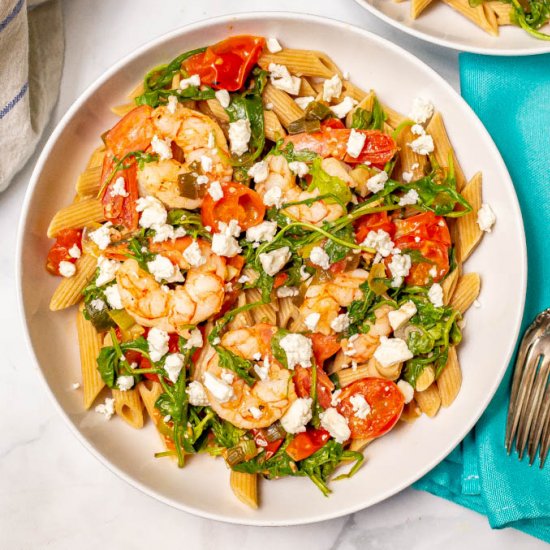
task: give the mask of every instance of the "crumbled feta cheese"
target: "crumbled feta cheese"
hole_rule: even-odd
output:
[[[254,366],[254,370],[260,380],[264,381],[267,380],[269,371],[269,364],[259,365],[260,364],[255,364]]]
[[[114,284],[107,287],[104,290],[105,295],[108,303],[111,308],[116,310],[124,308],[123,307],[118,284],[114,282]]]
[[[240,253],[242,249],[240,247],[236,238],[240,235],[241,229],[236,220],[230,220],[229,224],[222,222],[218,222],[218,226],[219,232],[213,235],[211,247],[212,251],[216,254],[227,257],[233,257]]]
[[[79,259],[81,255],[81,250],[77,244],[75,243],[69,248],[68,253],[70,257],[75,259]]]
[[[288,368],[293,370],[296,365],[300,365],[304,367],[311,367],[312,347],[312,343],[310,339],[300,334],[293,333],[289,333],[280,340],[279,345],[285,352],[287,359]]]
[[[434,283],[430,288],[428,292],[428,297],[432,304],[436,307],[443,307],[443,289],[439,283]]]
[[[248,176],[254,179],[255,183],[260,183],[266,180],[269,174],[267,163],[264,159],[264,161],[260,161],[251,166],[248,172]]]
[[[421,97],[416,97],[413,101],[411,112],[409,113],[409,117],[415,122],[419,124],[425,123],[433,114],[434,110],[433,104],[429,101]]]
[[[342,444],[350,438],[351,434],[346,418],[339,413],[335,408],[331,407],[322,412],[319,416],[321,422],[321,426],[326,429],[329,433],[337,442]]]
[[[153,362],[158,362],[169,350],[168,344],[169,342],[169,336],[167,332],[157,328],[158,327],[154,327],[149,330],[147,337],[147,339],[149,350],[149,354]]]
[[[167,240],[176,238],[176,232],[174,229],[174,227],[168,224],[154,224],[151,228],[156,232],[152,239],[153,242],[156,243],[167,241]],[[182,228],[176,228],[179,229],[184,229]]]
[[[262,417],[263,414],[261,410],[257,407],[251,406],[248,410],[254,419],[258,419]]]
[[[346,348],[344,351],[344,355],[348,356],[352,356],[356,355],[357,351],[354,346],[354,342],[359,338],[359,334],[353,334],[347,341]]]
[[[375,231],[373,230],[369,231],[366,238],[360,245],[368,248],[372,248],[384,258],[390,255],[394,250],[395,245],[390,236],[386,231],[380,229]]]
[[[329,79],[326,79],[323,84],[323,101],[330,102],[333,98],[341,96],[342,91],[342,82],[339,76],[336,74]]]
[[[489,204],[483,203],[477,214],[477,224],[481,230],[490,233],[492,230],[492,228],[496,221],[496,217],[492,209]]]
[[[411,133],[414,135],[423,135],[426,133],[424,127],[419,124],[413,124],[415,125],[411,126]]]
[[[230,96],[228,91],[224,89],[220,89],[222,90],[217,90],[215,93],[215,97],[224,109],[228,107],[230,103]]]
[[[131,389],[133,387],[134,383],[134,377],[129,375],[122,375],[124,376],[119,376],[117,379],[117,386],[120,391],[127,391]]]
[[[361,419],[365,419],[371,411],[371,407],[362,394],[358,393],[351,396],[350,401],[355,417]]]
[[[265,104],[265,109],[269,111],[272,110],[273,110],[274,106],[273,103],[269,102]]]
[[[119,267],[118,262],[108,259],[103,256],[99,256],[97,260],[97,265],[99,269],[99,273],[96,280],[96,286],[100,287],[111,281],[115,279],[116,273]]]
[[[178,99],[175,95],[170,95],[168,98],[166,107],[169,113],[174,114],[175,114],[177,107],[178,103]]]
[[[303,432],[306,430],[306,426],[312,417],[312,398],[297,398],[291,405],[287,411],[280,420],[281,424],[287,433],[294,434]]]
[[[193,267],[199,267],[206,263],[206,258],[202,254],[199,243],[195,239],[184,251],[182,255],[185,260]]]
[[[385,184],[388,179],[388,174],[384,171],[380,171],[373,176],[368,179],[366,184],[369,191],[373,193],[377,193],[384,189]]]
[[[172,418],[171,415],[166,415],[163,417],[163,421],[166,423],[170,422]]]
[[[340,403],[340,396],[342,392],[342,389],[338,389],[334,391],[331,396],[331,404],[334,408],[335,407]]]
[[[411,402],[414,396],[414,389],[411,384],[404,380],[400,380],[397,384],[398,389],[400,390],[404,398],[405,405]]]
[[[276,38],[271,37],[267,39],[267,47],[268,51],[272,53],[276,53],[281,52],[282,48],[280,44]]]
[[[136,202],[136,211],[141,213],[139,224],[141,227],[150,228],[155,225],[162,225],[166,223],[167,217],[167,212],[162,202],[150,195],[149,196],[138,198]]]
[[[402,174],[402,178],[405,183],[409,183],[411,182],[413,177],[413,173],[408,171],[404,171]],[[401,199],[399,204],[401,205]]]
[[[374,358],[384,367],[388,367],[408,360],[412,358],[413,354],[409,349],[405,341],[400,338],[388,338],[383,335],[380,339],[380,343],[374,353]]]
[[[354,99],[348,96],[346,96],[341,102],[337,104],[330,107],[331,111],[339,118],[343,118],[356,106],[358,102]]]
[[[178,266],[175,266],[167,257],[157,254],[154,259],[154,260],[147,262],[147,267],[150,272],[158,282],[162,282],[164,280],[169,283],[176,282],[183,282],[184,280],[183,276]]]
[[[240,119],[229,124],[229,136],[231,147],[231,152],[236,155],[239,156],[243,155],[248,150],[248,146],[251,136],[251,129],[249,119]]]
[[[281,287],[280,287],[276,290],[276,294],[278,298],[294,297],[298,295],[299,293],[299,289],[295,287],[283,286]]]
[[[105,307],[105,303],[102,299],[98,298],[91,300],[90,305],[94,310],[98,311],[102,311]]]
[[[200,86],[201,82],[200,80],[200,76],[195,74],[196,75],[192,75],[188,78],[180,80],[179,87],[182,90],[184,90],[191,86]]]
[[[169,138],[161,139],[155,134],[151,141],[151,147],[153,152],[159,155],[160,160],[167,160],[172,158],[171,141]]]
[[[271,84],[276,88],[286,92],[291,95],[298,95],[301,87],[301,81],[299,77],[291,75],[287,67],[283,65],[272,63],[270,63],[268,68],[270,73]]]
[[[260,254],[259,259],[263,269],[268,275],[273,276],[277,274],[291,258],[291,253],[289,247],[281,247],[283,248],[276,249],[269,252]]]
[[[73,390],[78,390],[81,386],[82,385],[78,382],[75,382],[71,384],[72,391]]]
[[[357,158],[361,153],[365,144],[366,136],[365,134],[352,129],[349,136],[347,144],[347,154],[353,158]]]
[[[312,96],[306,96],[302,97],[298,97],[294,99],[296,103],[302,110],[306,110],[309,104],[314,101],[315,98]]]
[[[207,396],[203,385],[198,381],[193,381],[187,386],[186,391],[188,396],[189,402],[192,406],[206,406],[209,404]]]
[[[105,420],[109,420],[115,412],[114,404],[115,400],[114,398],[106,398],[104,403],[96,406],[95,409],[96,412],[103,415]]]
[[[434,278],[438,275],[438,270],[436,266],[435,265],[430,268],[429,272],[428,272],[431,277]]]
[[[281,188],[277,187],[273,187],[266,192],[263,198],[263,201],[266,206],[273,206],[277,208],[281,207],[283,203],[282,196],[282,192]]]
[[[221,375],[220,376],[223,381],[230,385],[234,382],[235,377],[234,373],[227,369],[222,369]]]
[[[128,197],[129,193],[127,192],[126,187],[125,181],[123,177],[118,177],[111,186],[110,195],[114,197],[115,196]]]
[[[293,161],[288,164],[288,165],[291,171],[299,177],[301,178],[305,176],[309,172],[309,168],[307,164],[305,162],[297,161]]]
[[[206,185],[209,181],[208,177],[205,175],[198,175],[195,181],[197,185]]]
[[[399,309],[390,311],[388,314],[388,320],[391,326],[394,331],[401,327],[416,314],[417,310],[415,303],[409,300],[400,307]]]
[[[403,283],[404,278],[408,275],[412,264],[410,256],[406,254],[394,254],[388,266],[392,275],[393,279],[391,286],[395,288],[401,286]]]
[[[408,192],[401,197],[398,204],[401,206],[413,205],[417,203],[419,198],[418,192],[411,188]],[[403,172],[403,178],[405,181],[405,175],[408,172]]]
[[[250,281],[250,277],[246,275],[241,275],[237,281],[238,283],[245,284]]]
[[[189,337],[187,341],[183,347],[184,349],[201,348],[203,345],[203,337],[201,331],[195,327],[190,333]]]
[[[67,261],[62,260],[59,263],[58,269],[60,274],[61,275],[66,278],[70,278],[74,276],[76,272],[76,267],[74,263]]]
[[[348,313],[344,313],[338,315],[330,324],[331,328],[336,332],[342,332],[346,330],[350,325],[350,319]]]
[[[328,270],[330,267],[330,259],[328,255],[322,247],[317,246],[312,249],[310,253],[309,260],[315,265],[317,265],[323,269]]]
[[[210,373],[211,372],[206,372],[203,377],[204,381],[204,386],[211,392],[215,399],[221,403],[229,402],[234,396],[234,391],[232,386],[228,384],[224,381]]]
[[[104,250],[108,247],[111,241],[112,222],[107,222],[97,229],[97,230],[89,232],[88,236],[98,247],[100,250]]]
[[[271,242],[273,239],[277,231],[277,223],[274,221],[265,221],[255,226],[248,228],[246,232],[246,239],[250,242],[258,243],[263,242]]]
[[[314,331],[320,319],[321,315],[317,312],[313,312],[305,317],[304,322],[306,326],[310,331]]]
[[[416,162],[412,164],[411,167],[412,170],[415,170],[419,168],[419,164],[420,163]]]
[[[206,155],[201,155],[200,160],[201,168],[203,172],[207,173],[211,171],[213,166],[213,162],[212,158]]]
[[[422,155],[428,155],[434,151],[434,146],[433,139],[431,135],[426,134],[417,138],[407,145],[416,153]]]

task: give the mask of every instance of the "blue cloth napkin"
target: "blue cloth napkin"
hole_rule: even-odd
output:
[[[550,247],[548,241],[550,225],[550,54],[526,58],[504,57],[489,57],[471,54],[460,54],[461,94],[481,119],[499,148],[513,180],[523,214],[528,250],[528,277],[527,298],[522,328],[522,333],[540,311],[550,306]],[[504,450],[505,427],[513,362],[497,393],[479,422],[458,447],[438,466],[416,483],[415,487],[455,502],[486,515],[492,528],[513,527],[550,542],[550,459],[541,472],[537,462],[530,468],[526,456],[521,463],[514,452],[509,457]],[[502,218],[496,223],[507,223]]]

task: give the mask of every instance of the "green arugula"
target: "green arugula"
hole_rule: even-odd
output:
[[[382,130],[385,121],[387,117],[380,103],[376,97],[374,97],[372,111],[367,110],[359,107],[354,110],[352,117],[351,129],[371,129]]]
[[[323,195],[331,194],[335,196],[341,204],[346,204],[352,199],[352,194],[350,189],[346,182],[335,176],[330,175],[321,167],[322,159],[318,157],[313,160],[310,170],[310,174],[312,178],[311,183],[308,189],[310,192],[316,189]],[[336,202],[335,199],[329,199],[325,199],[327,203],[332,203]]]

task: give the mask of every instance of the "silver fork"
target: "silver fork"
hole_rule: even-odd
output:
[[[539,446],[540,468],[543,468],[550,447],[550,386],[549,382],[550,366],[550,308],[538,315],[534,321],[528,328],[520,344],[513,377],[506,429],[505,445],[509,455],[515,442],[515,446],[521,461],[527,448],[530,466],[534,463]]]

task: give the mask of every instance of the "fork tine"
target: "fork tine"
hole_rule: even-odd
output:
[[[546,418],[546,422],[543,431],[540,450],[540,468],[542,469],[544,466],[549,449],[550,445],[550,414],[548,414]]]
[[[528,416],[529,408],[530,398],[539,360],[539,353],[534,344],[529,349],[526,356],[525,364],[516,403],[516,407],[513,413],[512,437],[516,439],[516,449],[519,451],[518,443],[522,436],[522,430],[525,426],[525,421]],[[513,444],[511,440],[510,445]]]
[[[550,411],[550,386],[547,386],[549,370],[550,370],[550,359],[545,356],[545,360],[539,372],[540,384],[541,388],[540,393],[540,399],[538,405],[533,405],[534,409],[537,413],[528,438],[528,448],[529,464],[532,465],[535,461],[537,449],[539,445],[544,426],[546,422],[546,418]]]

